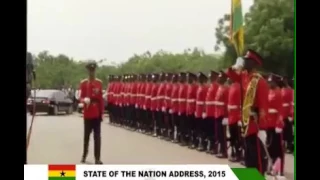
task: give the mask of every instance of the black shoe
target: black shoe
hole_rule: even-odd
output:
[[[102,165],[104,163],[100,160],[96,160],[95,163],[95,164],[99,164]]]
[[[82,157],[81,162],[81,163],[85,164],[83,163],[86,163],[86,158],[84,157]]]

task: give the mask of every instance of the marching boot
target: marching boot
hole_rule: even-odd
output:
[[[102,165],[104,163],[100,160],[96,160],[95,163],[97,165]]]
[[[212,147],[212,140],[208,140],[207,143],[206,153],[212,154],[212,150],[213,152]]]
[[[215,156],[218,158],[228,158],[227,151],[226,153],[223,149],[222,151],[222,148],[220,144],[220,152]]]
[[[187,145],[186,140],[186,135],[181,133],[180,138],[180,145],[182,146],[186,146]]]
[[[214,140],[212,143],[212,149],[211,154],[216,155],[218,152],[218,145]]]
[[[171,142],[172,136],[171,138],[172,134],[170,129],[167,129],[166,133],[167,133],[165,140],[169,141],[170,140]]]
[[[193,143],[194,139],[192,131],[189,135],[188,144],[188,148],[192,148]]]
[[[173,141],[172,142],[174,143],[178,143],[178,136],[179,136],[177,131],[177,127],[175,125],[173,135]]]
[[[234,147],[231,147],[231,154],[229,159],[227,159],[231,162],[237,162],[236,154],[235,149]]]
[[[200,151],[204,151],[205,147],[204,149],[204,143],[202,137],[200,137],[199,140],[199,144],[197,150]]]
[[[157,137],[159,133],[158,134],[159,129],[155,126],[153,128],[153,137]]]

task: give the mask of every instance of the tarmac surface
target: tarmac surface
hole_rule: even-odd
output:
[[[228,164],[232,167],[243,167],[237,163],[231,163],[225,159],[219,159],[211,155],[186,148],[173,143],[136,132],[131,131],[108,124],[108,119],[106,116],[102,125],[102,143],[101,160],[106,164]],[[37,114],[34,121],[31,139],[28,151],[28,164],[80,164],[80,159],[82,154],[83,128],[83,120],[80,114],[76,113],[69,115],[49,116],[45,114]],[[293,180],[294,168],[294,156],[287,153],[285,161],[285,174],[288,179]],[[93,151],[93,137],[91,137],[89,154],[87,160],[92,163],[94,162]],[[30,125],[31,117],[32,116],[28,115],[28,126]]]

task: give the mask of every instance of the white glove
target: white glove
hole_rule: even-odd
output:
[[[143,109],[146,110],[146,105],[145,106],[144,104]]]
[[[128,106],[129,106],[129,103],[125,104]]]
[[[135,104],[135,108],[138,108],[138,106],[139,105]]]
[[[79,108],[83,108],[84,106],[84,104],[83,103],[79,103],[78,106]]]
[[[165,112],[166,108],[164,107],[162,107],[162,112]]]
[[[227,124],[228,126],[228,118],[224,118],[222,121],[222,125],[226,126]]]
[[[288,117],[288,119],[291,123],[293,120],[293,118],[292,117]]]
[[[237,123],[239,127],[242,127],[242,122],[241,121],[237,121],[239,122]]]
[[[179,111],[178,115],[180,116],[181,114]]]
[[[170,108],[169,113],[172,114],[173,112],[172,108],[171,110]]]
[[[262,142],[265,146],[266,144],[267,135],[265,130],[259,130],[258,135],[258,137]]]
[[[244,64],[244,59],[242,57],[238,57],[236,60],[236,63],[231,67],[234,69],[238,70],[242,68],[243,68]]]
[[[90,104],[90,98],[86,97],[84,99],[84,103],[86,104]]]
[[[204,119],[208,116],[207,115],[204,111],[202,114],[202,118]]]
[[[122,107],[122,103],[120,103],[119,106]]]
[[[279,127],[275,128],[276,133],[279,133],[277,134],[282,133],[283,129],[282,131],[282,128],[277,128]]]

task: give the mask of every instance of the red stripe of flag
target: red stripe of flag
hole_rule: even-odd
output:
[[[76,165],[49,165],[48,168],[49,171],[54,170],[59,170],[57,171],[62,170],[68,171],[67,170],[71,171],[75,171],[76,169]]]

